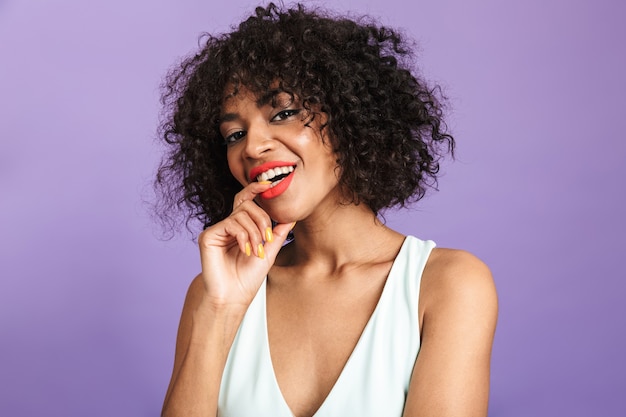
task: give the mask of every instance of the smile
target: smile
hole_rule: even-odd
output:
[[[282,194],[287,190],[291,183],[294,177],[294,172],[293,171],[287,174],[282,174],[273,178],[272,179],[272,183],[269,189],[259,194],[261,198],[266,199],[271,199],[277,197]]]
[[[263,181],[271,181],[274,183],[278,182],[288,175],[294,171],[294,166],[283,166],[281,167],[277,167],[266,171],[256,176],[256,181],[260,182]]]
[[[270,181],[275,182],[283,178],[293,172],[296,167],[296,163],[289,161],[280,161],[277,160],[273,161],[269,161],[254,167],[250,171],[248,177],[248,181]]]
[[[296,164],[290,161],[269,161],[253,168],[251,170],[249,174],[250,181],[255,181],[259,182],[264,181],[272,181],[271,188],[258,195],[264,199],[270,199],[278,196],[284,193],[292,182],[296,168]]]

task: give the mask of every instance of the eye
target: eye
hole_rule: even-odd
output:
[[[273,121],[282,121],[294,116],[300,113],[302,109],[288,109],[279,112],[270,120]]]
[[[224,138],[224,143],[228,146],[232,145],[238,142],[245,136],[247,132],[245,131],[237,131],[229,135]]]

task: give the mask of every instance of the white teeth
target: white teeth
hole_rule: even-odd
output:
[[[277,185],[283,181],[285,179],[283,178],[277,181],[272,183],[270,187],[271,188],[275,187]]]
[[[266,181],[270,180],[278,175],[287,174],[294,171],[294,166],[285,166],[283,167],[277,167],[266,171],[256,177],[256,181]]]

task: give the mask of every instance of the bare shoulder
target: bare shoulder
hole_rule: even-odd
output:
[[[424,270],[419,298],[421,347],[413,372],[406,403],[404,416],[487,416],[490,370],[490,358],[497,318],[497,297],[493,278],[490,270],[484,262],[467,251],[435,248],[431,254]]]
[[[487,265],[480,259],[469,252],[463,250],[446,248],[434,248],[429,258],[427,265],[427,269],[443,275],[450,276],[466,275],[479,276],[485,279],[491,280],[491,273]]]
[[[194,277],[189,286],[187,291],[185,303],[187,305],[192,304],[190,305],[196,306],[200,301],[205,288],[204,283],[200,274],[199,274],[195,277]]]
[[[193,319],[192,318],[194,311],[198,308],[201,303],[204,288],[204,284],[200,275],[197,275],[191,282],[188,288],[185,299],[179,325],[177,342],[178,348],[185,348],[189,341]]]
[[[424,270],[420,300],[426,312],[443,309],[453,306],[464,309],[467,314],[467,308],[471,308],[472,312],[479,315],[496,317],[497,313],[497,295],[493,277],[489,267],[480,259],[467,251],[455,249],[441,248],[434,248]]]
[[[188,288],[185,299],[179,323],[176,347],[175,365],[180,365],[180,361],[182,360],[182,353],[186,351],[188,345],[190,340],[193,321],[193,315],[200,305],[202,300],[204,285],[201,275],[197,275],[191,282]]]

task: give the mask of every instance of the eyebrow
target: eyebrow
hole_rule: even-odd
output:
[[[268,91],[268,92],[257,99],[256,102],[258,106],[262,106],[271,103],[273,104],[276,98],[282,91],[277,89],[275,89]]]
[[[296,101],[296,96],[292,93],[287,92],[283,90],[278,89],[274,89],[269,91],[258,99],[256,103],[258,107],[262,107],[263,105],[270,104],[274,107],[276,107],[278,98],[281,94],[285,94],[291,97],[287,105],[289,105]],[[219,116],[217,125],[221,125],[223,123],[238,120],[240,117],[239,113],[226,113]]]
[[[261,97],[256,101],[258,106],[262,106],[270,103],[274,107],[284,104],[278,104],[281,100],[280,96],[285,95],[289,96],[289,103],[286,105],[289,105],[296,101],[296,97],[294,93],[289,92],[282,89],[274,89],[269,91]]]
[[[239,113],[226,113],[224,114],[219,116],[218,123],[218,125],[223,124],[221,123],[233,121],[239,119],[240,117]]]

